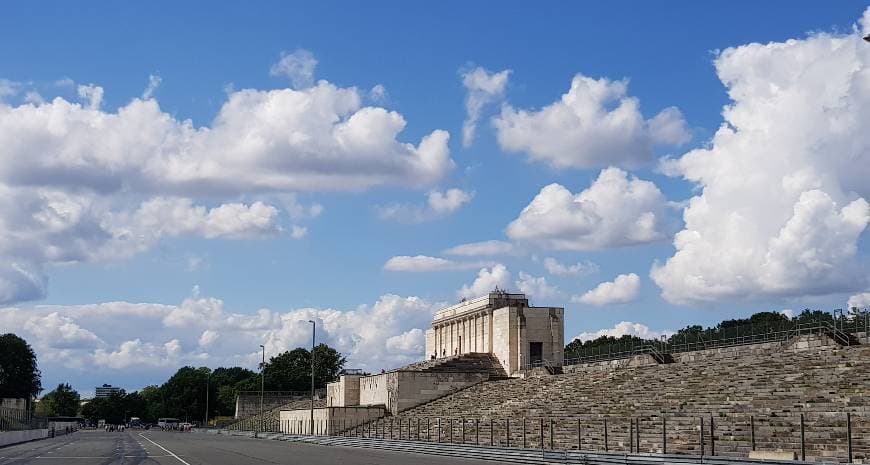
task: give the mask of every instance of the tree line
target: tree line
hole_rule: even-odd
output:
[[[102,419],[114,424],[120,424],[132,417],[138,417],[147,422],[153,422],[162,417],[171,417],[191,421],[200,421],[205,417],[207,400],[209,418],[234,415],[236,395],[242,391],[259,391],[262,384],[265,391],[309,391],[311,386],[311,350],[296,348],[271,357],[265,364],[261,364],[261,374],[242,367],[224,367],[214,368],[186,366],[180,368],[162,384],[147,386],[137,391],[116,393],[108,397],[96,398],[82,402],[81,395],[67,383],[62,383],[42,397],[34,410],[38,416],[80,416],[92,422]],[[41,376],[34,351],[23,339],[13,334],[0,335],[0,397],[35,399],[42,391]],[[346,361],[346,357],[325,343],[314,347],[314,385],[319,389],[337,378]]]
[[[688,325],[665,338],[665,342],[670,345],[689,344],[705,341],[773,332],[784,330],[804,325],[834,322],[834,316],[830,313],[819,310],[806,309],[792,318],[780,312],[758,312],[748,318],[728,319],[706,328],[700,325]],[[658,343],[662,340],[644,338],[633,335],[623,335],[619,337],[604,335],[594,339],[583,341],[575,339],[565,346],[565,359],[580,357],[594,349],[610,347],[615,352],[622,348],[626,348],[647,344]]]

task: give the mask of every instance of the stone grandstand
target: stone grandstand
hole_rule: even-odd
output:
[[[800,458],[800,414],[804,414],[804,452],[806,460],[847,460],[848,452],[846,414],[850,412],[853,459],[866,460],[870,455],[870,346],[841,346],[825,335],[809,335],[782,342],[689,353],[671,363],[656,363],[644,359],[626,360],[620,365],[604,362],[569,367],[566,374],[533,376],[485,382],[402,412],[391,419],[365,426],[388,436],[391,426],[416,438],[419,419],[421,436],[461,442],[474,443],[535,447],[544,448],[700,454],[747,457],[753,449],[760,451],[781,451]]]
[[[345,435],[547,449],[801,459],[813,461],[870,462],[870,347],[865,319],[860,330],[829,323],[791,326],[786,330],[745,332],[717,341],[647,344],[625,351],[589,354],[586,358],[566,359],[554,350],[535,362],[534,354],[546,353],[561,337],[552,335],[562,322],[558,309],[528,307],[527,301],[510,295],[511,302],[521,302],[517,311],[501,311],[509,319],[500,324],[497,309],[475,306],[473,317],[441,327],[429,341],[440,349],[441,343],[459,353],[415,363],[383,374],[345,376],[328,386],[325,403],[319,403],[311,425],[308,401],[287,404],[265,413],[266,429],[293,434]],[[248,421],[242,429],[260,429],[257,419]],[[538,329],[523,327],[539,315]],[[534,352],[535,343],[545,347],[544,352]],[[489,352],[473,352],[482,345]],[[471,350],[464,343],[468,340],[474,341]]]

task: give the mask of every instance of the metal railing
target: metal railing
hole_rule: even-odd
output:
[[[282,436],[348,438],[411,441],[417,443],[436,443],[440,446],[463,445],[547,451],[564,455],[573,451],[626,454],[663,454],[684,456],[747,458],[763,452],[785,454],[792,460],[861,463],[870,459],[870,414],[858,411],[809,411],[795,411],[724,414],[667,412],[656,415],[588,415],[537,417],[487,417],[389,416],[363,422],[353,419],[315,420],[313,425],[301,420],[272,422],[264,434],[277,438]]]
[[[685,333],[658,340],[633,340],[584,348],[571,354],[567,353],[563,365],[572,365],[624,359],[647,354],[660,358],[672,354],[756,344],[784,342],[801,335],[827,335],[840,345],[849,345],[862,342],[854,335],[863,333],[865,342],[870,342],[870,312],[865,311],[855,315],[847,316],[841,312],[835,313],[828,318],[820,318],[812,321],[794,322],[784,322],[777,324],[742,325],[704,330],[696,333]],[[524,366],[531,369],[542,365],[542,361]]]
[[[0,406],[0,431],[16,431],[47,428],[47,422],[45,418],[34,417],[28,410],[24,409],[4,408]]]

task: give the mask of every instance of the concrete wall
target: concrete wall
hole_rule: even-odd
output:
[[[327,384],[327,400],[326,405],[329,407],[339,407],[356,406],[360,404],[360,375],[342,375],[337,382]]]
[[[346,429],[383,417],[386,411],[381,407],[328,407],[314,409],[313,434],[318,435],[334,435]],[[279,428],[281,432],[291,434],[311,434],[312,430],[311,415],[311,410],[297,409],[299,410],[281,410],[279,417]]]
[[[14,431],[4,432],[0,432],[0,447],[34,440],[47,438],[49,434],[49,429],[37,429],[35,430]]]
[[[488,380],[490,376],[486,373],[451,373],[402,371],[397,373],[398,394],[393,402],[387,408],[394,414],[451,393],[463,388]]]
[[[463,388],[488,380],[490,374],[477,372],[432,372],[410,371],[398,371],[375,375],[360,378],[359,406],[384,406],[389,411],[394,414],[456,391]]]
[[[543,342],[543,358],[558,365],[564,361],[564,309],[552,307],[533,307],[521,310],[525,323],[525,343],[522,344],[524,351],[522,364],[527,364],[529,359],[528,342]],[[508,373],[514,373],[515,369]]]
[[[18,409],[25,410],[27,409],[27,399],[23,398],[2,398],[0,401],[0,408]]]
[[[396,372],[389,372],[360,378],[359,406],[374,406],[378,405],[387,406],[390,404],[390,385],[395,385],[397,376]]]
[[[492,334],[493,348],[492,352],[501,363],[507,373],[509,374],[516,370],[517,358],[516,350],[517,342],[517,317],[518,309],[509,307],[502,307],[504,308],[495,309],[492,314]]]

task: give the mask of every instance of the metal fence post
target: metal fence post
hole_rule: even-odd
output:
[[[608,430],[607,419],[605,416],[604,421],[604,448],[605,452],[609,452],[608,435]]]
[[[851,417],[851,413],[847,411],[847,436],[848,458],[848,462],[853,464],[853,455],[852,438]]]
[[[636,434],[635,441],[635,451],[636,453],[640,453],[640,418],[636,418],[635,436]]]
[[[454,442],[453,437],[453,427],[454,423],[452,418],[448,418],[449,425],[449,429],[448,427],[449,435],[449,443],[453,443]]]
[[[492,416],[490,419],[490,446],[493,446],[494,444],[494,430],[493,428],[494,424]]]
[[[427,417],[427,423],[426,421],[427,429],[427,442],[431,442],[431,436],[430,419],[431,418]]]
[[[663,413],[662,416],[662,452],[663,454],[667,454],[667,444],[666,423],[666,418]]]
[[[630,417],[630,422],[629,439],[630,453],[634,453],[634,418]]]
[[[715,430],[714,425],[714,418],[712,414],[711,413],[710,420],[710,455],[713,456],[715,455],[715,438],[714,434]]]
[[[581,423],[581,419],[578,418],[577,423],[577,450],[579,451],[581,450],[582,442],[582,434]]]
[[[703,458],[704,454],[704,440],[705,442],[704,433],[704,421],[703,417],[699,417],[700,423],[700,431],[699,435],[700,449],[700,454]]]
[[[466,422],[463,416],[461,419],[462,425],[461,429],[462,433],[462,443],[465,444],[466,440]]]
[[[441,434],[442,430],[441,425],[441,419],[442,418],[438,417],[437,425],[438,429],[437,442],[440,443],[441,441]]]
[[[510,418],[506,418],[506,445],[509,449],[510,447],[510,439],[511,441],[510,432]]]
[[[540,417],[540,443],[542,452],[545,448],[544,433],[544,428],[543,423],[544,425],[544,419]]]
[[[802,412],[800,415],[800,437],[801,457],[801,461],[806,461],[805,446],[805,428],[804,415]]]
[[[522,419],[522,446],[524,450],[526,447],[526,419],[524,416]]]
[[[755,432],[754,421],[754,416],[750,414],[750,423],[751,445],[751,450],[754,451],[756,450]]]
[[[420,428],[421,424],[420,419],[421,418],[417,417],[416,440],[419,441],[420,439]]]
[[[554,445],[554,438],[555,422],[551,417],[549,426],[550,432],[550,447],[552,451],[555,448]]]
[[[475,418],[475,427],[476,441],[476,445],[480,446],[479,435],[479,418]]]

